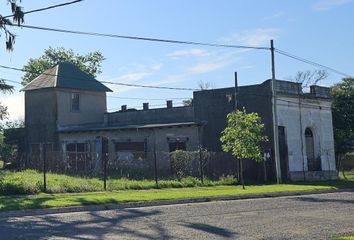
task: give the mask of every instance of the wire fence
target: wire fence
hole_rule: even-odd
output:
[[[19,169],[35,169],[43,174],[43,188],[45,193],[47,184],[47,173],[58,173],[72,176],[91,177],[101,178],[103,189],[107,190],[107,180],[120,178],[140,180],[147,179],[155,181],[156,187],[159,187],[159,181],[164,180],[179,180],[190,177],[197,178],[203,185],[205,180],[216,180],[223,176],[233,176],[238,182],[240,173],[239,161],[238,163],[231,154],[223,152],[210,152],[203,149],[193,151],[185,151],[179,150],[172,152],[156,151],[121,151],[110,153],[103,153],[68,151],[64,152],[60,151],[52,151],[32,152],[29,156],[20,158],[18,166]],[[273,166],[271,162],[257,163],[253,161],[244,161],[243,170],[246,177],[251,176],[257,181],[267,181],[267,176],[272,175],[271,170]]]

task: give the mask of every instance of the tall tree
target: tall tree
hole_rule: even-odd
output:
[[[232,112],[227,115],[227,126],[224,130],[220,139],[222,143],[222,147],[225,152],[231,152],[234,157],[240,161],[240,165],[241,181],[244,190],[243,170],[242,163],[243,159],[253,159],[257,161],[262,161],[263,159],[260,144],[262,142],[268,141],[267,137],[262,135],[264,129],[264,125],[261,121],[260,116],[256,113],[247,113],[244,108],[243,111],[239,111],[239,110]]]
[[[84,55],[74,53],[73,49],[66,49],[62,47],[56,48],[50,47],[44,51],[43,55],[38,58],[33,59],[31,58],[23,68],[26,73],[22,78],[22,84],[25,85],[31,81],[42,73],[46,70],[54,66],[60,62],[69,62],[77,66],[83,71],[88,74],[94,77],[101,73],[101,64],[104,59],[102,53],[98,51],[90,52]]]
[[[343,78],[340,82],[331,87],[332,106],[333,122],[334,127],[335,147],[338,163],[340,163],[340,157],[348,151],[347,144],[349,140],[354,139],[354,78]]]

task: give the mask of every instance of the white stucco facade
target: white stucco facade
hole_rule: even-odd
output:
[[[288,176],[291,180],[332,179],[336,177],[336,168],[334,150],[334,144],[332,118],[331,107],[331,103],[329,99],[316,98],[308,98],[301,96],[300,98],[292,96],[278,96],[277,101],[277,114],[278,126],[285,126],[285,137],[287,146],[288,158]],[[310,129],[313,134],[313,150],[314,156],[320,164],[320,170],[312,172],[309,168],[307,153],[307,147],[305,136],[305,129]]]

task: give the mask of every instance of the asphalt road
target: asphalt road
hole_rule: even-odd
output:
[[[349,192],[276,198],[216,202],[149,207],[131,208],[115,210],[69,213],[5,218],[0,219],[0,239],[110,239],[308,239],[330,239],[339,235],[354,234],[354,192]]]

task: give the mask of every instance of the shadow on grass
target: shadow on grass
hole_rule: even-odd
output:
[[[291,184],[298,185],[317,186],[327,186],[339,189],[343,189],[354,188],[354,180],[333,180],[329,181],[313,182],[299,182],[293,183]]]

